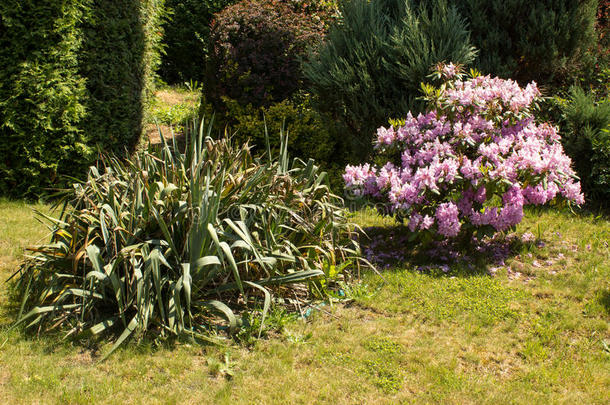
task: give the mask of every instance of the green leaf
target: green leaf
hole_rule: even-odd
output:
[[[100,322],[89,328],[83,331],[78,335],[80,338],[84,338],[93,336],[97,335],[110,328],[118,321],[119,317],[113,317]]]
[[[231,268],[233,272],[234,277],[237,287],[243,296],[244,292],[241,277],[240,277],[238,268],[230,248],[226,242],[220,242],[220,246],[229,262]]]
[[[260,338],[263,328],[265,319],[270,307],[271,296],[268,290],[262,286],[252,282],[248,281],[244,281],[244,284],[254,288],[258,289],[263,292],[265,297],[264,302],[261,324],[259,331],[258,337]]]
[[[113,345],[109,351],[98,361],[103,362],[131,335],[136,328],[138,324],[138,314],[136,314],[129,323],[117,340]]]
[[[196,260],[194,264],[193,273],[197,274],[203,268],[208,266],[221,265],[221,263],[220,259],[216,256],[206,256],[200,258]]]
[[[225,304],[217,300],[209,300],[195,303],[193,303],[197,305],[206,307],[210,309],[214,312],[218,313],[224,316],[229,323],[229,330],[232,335],[237,329],[237,319],[235,315],[231,309]]]

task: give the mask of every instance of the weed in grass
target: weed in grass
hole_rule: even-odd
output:
[[[292,332],[288,331],[290,332],[285,333],[286,340],[291,343],[296,345],[309,343],[314,335],[310,332],[304,333],[298,333]]]
[[[465,377],[455,372],[455,364],[448,365],[436,364],[430,364],[427,368],[427,372],[436,385],[435,394],[432,394],[440,400],[447,398],[443,395],[443,391],[460,391],[465,384]]]
[[[234,375],[233,367],[234,365],[230,359],[230,352],[226,351],[221,362],[218,358],[210,357],[207,360],[207,364],[209,372],[212,376],[217,377],[223,377],[227,379],[232,379]]]
[[[606,288],[602,288],[597,290],[594,297],[585,305],[585,313],[590,316],[601,315],[610,315],[610,289]]]
[[[294,312],[290,312],[283,308],[274,306],[269,311],[265,317],[264,323],[262,323],[262,310],[243,313],[241,319],[241,328],[235,336],[235,339],[241,344],[249,347],[255,344],[257,340],[262,337],[268,337],[275,334],[281,334],[284,330],[287,324],[291,323],[297,319],[298,315]]]
[[[319,351],[318,359],[323,363],[341,366],[345,368],[352,368],[353,364],[357,362],[357,359],[352,356],[349,352],[341,352],[331,349],[323,349]]]
[[[402,346],[391,338],[379,336],[373,336],[364,342],[363,345],[367,350],[377,353],[381,355],[392,355],[400,353],[402,349]]]
[[[385,362],[384,360],[365,360],[362,365],[358,370],[360,374],[365,376],[372,381],[373,384],[385,393],[395,393],[400,389],[402,381],[402,377],[395,364]]]

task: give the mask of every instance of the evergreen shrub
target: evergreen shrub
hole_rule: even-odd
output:
[[[472,41],[479,51],[476,65],[483,72],[517,79],[521,84],[534,80],[541,84],[560,83],[571,70],[577,70],[587,58],[586,51],[595,41],[595,17],[597,6],[597,0],[456,0],[452,2],[467,21],[472,35]]]
[[[570,94],[570,98],[562,103],[562,118],[561,123],[562,141],[566,152],[571,158],[574,163],[575,170],[580,179],[587,201],[599,205],[608,205],[610,198],[610,99],[606,98],[598,101],[590,94],[588,94],[579,87],[572,87]]]
[[[159,47],[161,36],[159,21],[163,8],[163,0],[148,0],[109,2],[100,0],[62,1],[53,0],[25,1],[7,0],[0,3],[0,131],[3,141],[0,146],[0,194],[17,197],[36,198],[47,188],[65,185],[65,176],[84,176],[86,167],[95,161],[98,150],[120,153],[133,150],[142,132],[142,123],[147,97],[152,88],[154,73],[159,60]]]
[[[60,174],[71,173],[79,167],[79,162],[88,161],[94,152],[79,126],[85,114],[85,83],[78,73],[78,60],[81,38],[78,32],[78,24],[86,11],[82,1],[30,0],[5,0],[0,3],[0,138],[0,194],[33,196],[43,188],[55,182]]]
[[[358,161],[372,152],[372,135],[377,127],[387,122],[388,117],[404,116],[408,110],[419,111],[424,105],[416,100],[420,93],[420,85],[437,62],[452,60],[466,65],[474,59],[475,51],[470,42],[470,35],[465,22],[456,9],[442,0],[417,4],[410,0],[353,0],[340,3],[341,19],[330,30],[323,45],[303,68],[311,91],[319,102],[316,108],[329,114],[345,131],[344,141],[351,152],[354,161]]]

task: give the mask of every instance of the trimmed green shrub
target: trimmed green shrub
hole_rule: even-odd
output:
[[[301,87],[302,78],[300,58],[305,54],[307,48],[321,40],[324,30],[324,24],[303,13],[296,12],[290,4],[277,0],[245,0],[223,10],[217,15],[212,25],[210,37],[211,45],[210,53],[206,67],[207,71],[204,92],[206,99],[212,103],[217,110],[223,112],[222,98],[227,97],[244,105],[251,104],[255,107],[267,107],[274,102],[285,100]]]
[[[456,5],[469,24],[473,43],[479,50],[476,66],[484,72],[515,79],[524,84],[532,80],[542,84],[550,84],[554,81],[559,81],[571,70],[577,69],[581,64],[580,59],[587,56],[585,52],[595,41],[594,23],[597,6],[597,0],[456,0],[451,3]]]
[[[129,162],[110,158],[103,162],[104,172],[92,168],[86,182],[76,184],[66,198],[67,207],[58,219],[49,218],[54,229],[50,243],[35,249],[35,253],[19,270],[16,288],[28,313],[20,313],[18,322],[45,331],[60,327],[79,338],[116,333],[117,339],[107,355],[131,336],[179,337],[207,342],[223,327],[230,333],[238,331],[240,312],[246,318],[262,309],[261,328],[271,303],[271,294],[306,300],[309,293],[319,296],[348,266],[357,264],[358,245],[352,238],[354,225],[349,223],[340,198],[330,193],[323,174],[313,162],[289,161],[285,146],[276,159],[253,159],[246,144],[234,147],[226,139],[215,141],[204,136],[206,130],[202,123],[200,133],[190,132],[185,154],[165,144],[161,150],[139,151]]]
[[[91,10],[82,27],[84,38],[80,68],[81,75],[86,78],[89,96],[86,103],[88,114],[83,126],[91,142],[101,146],[103,151],[121,154],[132,151],[139,141],[143,130],[143,123],[147,105],[152,94],[155,73],[160,61],[159,49],[162,32],[160,26],[163,13],[163,0],[122,0],[109,2],[105,0],[92,0]]]
[[[230,132],[235,132],[234,137],[240,142],[248,141],[264,149],[266,136],[265,126],[268,133],[277,134],[283,132],[288,134],[288,149],[292,155],[305,159],[316,157],[320,161],[326,162],[332,158],[335,144],[329,139],[329,135],[319,114],[312,109],[307,98],[300,103],[286,100],[273,104],[266,108],[255,108],[250,105],[244,106],[233,100],[225,99],[229,116],[233,118]],[[273,150],[278,150],[280,145],[280,137],[272,137],[269,142]]]
[[[283,133],[287,135],[288,152],[293,156],[306,160],[311,158],[316,160],[323,170],[328,171],[333,190],[339,190],[342,185],[340,178],[346,160],[339,149],[338,136],[319,113],[312,108],[310,97],[306,95],[298,93],[291,98],[265,107],[256,108],[251,105],[241,105],[237,101],[224,98],[228,118],[220,117],[216,127],[222,128],[228,127],[236,142],[241,143],[248,142],[253,145],[253,153],[263,153],[267,144],[267,137],[272,151],[278,151],[280,147],[280,137],[275,134]]]
[[[87,10],[83,1],[29,0],[5,0],[0,3],[0,138],[0,195],[34,197],[43,188],[56,182],[61,175],[77,173],[82,170],[83,162],[91,161],[94,151],[80,125],[85,113],[84,102],[86,98],[85,82],[78,74],[78,57],[82,39],[77,26]]]
[[[420,94],[420,85],[431,72],[432,66],[442,61],[467,64],[474,59],[475,52],[469,41],[469,34],[465,22],[454,7],[450,7],[442,0],[431,2],[417,6],[410,0],[353,0],[340,3],[342,19],[339,24],[331,28],[323,45],[305,66],[304,70],[311,91],[319,102],[316,108],[329,114],[347,129],[344,139],[352,153],[352,161],[360,161],[372,151],[372,139],[375,129],[386,123],[387,117],[403,116],[408,111],[417,111],[424,107],[416,99]]]
[[[8,196],[36,198],[48,187],[65,186],[65,176],[84,177],[87,167],[95,161],[98,150],[120,153],[133,150],[142,132],[142,120],[157,64],[160,38],[159,19],[162,14],[163,0],[147,0],[111,2],[99,0],[63,1],[47,0],[6,1],[0,3],[0,132],[3,140],[0,146],[0,193]]]
[[[204,63],[208,50],[210,24],[215,14],[227,6],[236,2],[236,0],[165,0],[169,16],[163,25],[164,35],[163,41],[165,48],[165,53],[162,57],[159,74],[164,81],[171,84],[175,84],[191,80],[202,80],[204,75]]]
[[[561,128],[562,140],[566,153],[571,157],[576,172],[581,179],[581,183],[587,202],[609,206],[610,196],[610,98],[603,99],[598,102],[590,95],[585,92],[580,88],[574,86],[571,90],[570,99],[563,103]]]

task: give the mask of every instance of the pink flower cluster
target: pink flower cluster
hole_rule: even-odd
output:
[[[488,76],[479,76],[467,81],[458,80],[453,83],[453,87],[447,90],[445,96],[448,103],[457,103],[463,110],[473,106],[472,111],[476,113],[484,113],[488,112],[495,113],[494,107],[499,108],[515,113],[528,108],[531,104],[540,94],[535,82],[528,84],[524,90],[514,81],[497,78],[492,78]]]
[[[523,217],[523,207],[528,204],[541,205],[560,197],[577,204],[584,202],[579,183],[571,167],[571,160],[564,154],[556,129],[547,123],[536,124],[530,113],[530,107],[540,94],[534,82],[523,89],[516,82],[487,76],[461,81],[457,75],[443,90],[432,111],[413,117],[410,112],[400,127],[378,128],[376,146],[380,154],[398,157],[379,168],[372,165],[347,166],[344,178],[347,188],[357,195],[368,196],[389,203],[393,213],[409,220],[410,231],[430,231],[446,237],[456,237],[466,223],[476,228],[489,226],[498,231],[503,231],[519,223]],[[454,65],[439,67],[453,74]]]

